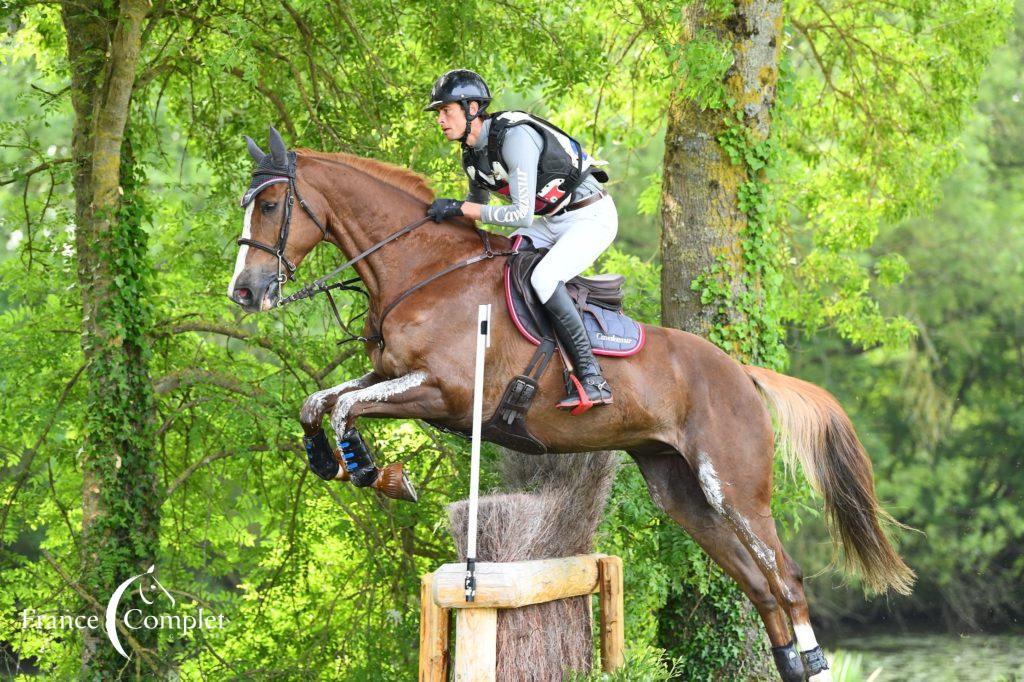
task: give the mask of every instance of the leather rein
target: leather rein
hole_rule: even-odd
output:
[[[489,232],[474,227],[481,239],[484,249],[482,253],[454,264],[437,272],[402,292],[384,308],[376,325],[376,333],[368,337],[350,335],[342,319],[330,290],[336,289],[360,292],[369,299],[368,292],[352,284],[361,280],[357,277],[331,284],[327,283],[347,268],[360,261],[392,242],[413,231],[432,219],[425,217],[403,227],[337,267],[325,275],[309,283],[291,295],[280,299],[275,307],[281,307],[323,293],[327,295],[338,323],[351,337],[340,342],[359,341],[367,342],[375,341],[380,349],[384,349],[383,326],[386,316],[410,295],[448,274],[457,270],[494,257],[511,255],[514,250],[494,251],[491,246]],[[301,207],[323,234],[324,241],[331,241],[329,232],[301,197],[296,184],[294,166],[287,176],[288,185],[278,242],[273,246],[242,237],[237,240],[237,244],[251,246],[276,256],[278,260],[278,282],[281,289],[286,281],[293,280],[296,266],[284,256],[290,229],[293,206],[296,199]]]

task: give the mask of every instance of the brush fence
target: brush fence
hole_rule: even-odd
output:
[[[497,616],[498,609],[508,609],[573,597],[598,593],[600,600],[600,647],[602,670],[610,672],[622,666],[624,661],[623,567],[621,557],[600,554],[590,554],[564,558],[501,563],[480,562],[476,564],[476,595],[473,603],[465,602],[466,563],[448,563],[421,578],[421,616],[419,662],[419,682],[446,682],[448,678],[449,652],[449,622],[451,609],[456,611],[456,630],[454,680],[464,682],[486,682],[495,680]]]

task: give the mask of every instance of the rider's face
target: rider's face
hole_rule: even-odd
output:
[[[437,110],[437,117],[436,121],[444,134],[449,141],[457,141],[461,138],[465,131],[466,125],[466,117],[462,108],[458,102],[452,102],[444,105]],[[475,112],[478,106],[477,102],[470,102],[469,105],[471,114]]]

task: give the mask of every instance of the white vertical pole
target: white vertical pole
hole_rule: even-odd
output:
[[[490,304],[478,306],[478,317],[473,403],[471,454],[471,472],[468,520],[467,557],[467,574],[465,584],[466,602],[472,602],[475,597],[475,581],[474,572],[476,556],[478,500],[482,417],[483,383],[484,376],[485,350],[490,344]]]

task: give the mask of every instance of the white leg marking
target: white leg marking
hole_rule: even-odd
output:
[[[701,451],[697,453],[698,467],[697,473],[700,485],[710,505],[719,513],[724,515],[724,499],[721,488],[721,483],[707,453]]]
[[[767,569],[773,576],[783,599],[787,602],[792,603],[794,599],[791,591],[778,571],[775,551],[754,533],[747,519],[733,511],[734,516],[744,536],[754,552],[761,565]]]
[[[794,623],[794,629],[797,641],[797,648],[802,652],[808,651],[818,646],[813,630],[810,624],[798,624]],[[809,678],[809,682],[831,682],[832,679],[830,670],[824,670],[819,673]]]
[[[228,286],[228,296],[231,297],[235,287],[236,280],[244,268],[248,250],[248,245],[241,245],[238,252],[233,276]],[[246,239],[251,239],[251,218],[256,201],[252,201],[246,208],[242,237]]]
[[[735,514],[743,533],[753,548],[758,558],[772,571],[777,571],[776,559],[774,550],[767,546],[759,537],[755,535],[747,519],[738,514]]]
[[[304,423],[314,420],[316,415],[322,415],[327,401],[336,394],[353,389],[362,388],[370,385],[373,371],[362,376],[330,388],[315,392],[306,399],[300,411],[300,420]]]
[[[697,454],[698,469],[697,473],[700,486],[713,509],[733,522],[753,550],[760,563],[773,573],[785,599],[792,601],[792,594],[778,572],[775,551],[754,533],[748,520],[731,508],[726,511],[722,489],[722,484],[713,466],[707,453],[700,450]]]
[[[812,627],[808,624],[794,624],[794,629],[798,644],[798,648],[802,651],[806,651],[814,648],[818,646]]]
[[[358,402],[386,402],[390,398],[405,392],[424,383],[427,377],[426,372],[414,372],[398,378],[381,382],[365,388],[342,395],[335,406],[331,418],[331,423],[339,437],[344,431],[351,408]]]

